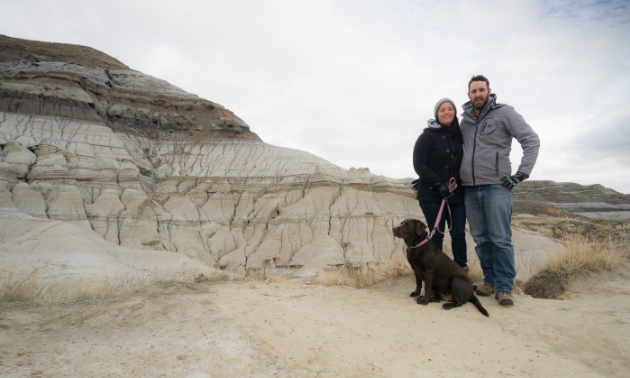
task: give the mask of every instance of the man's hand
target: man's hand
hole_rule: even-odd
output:
[[[442,198],[446,200],[450,199],[453,195],[453,194],[448,188],[445,184],[440,182],[440,183],[437,184],[437,189]]]
[[[509,176],[504,176],[501,178],[502,184],[501,184],[504,188],[509,189],[513,189],[516,185],[524,180],[529,177],[529,176],[521,172],[517,172],[515,175]]]

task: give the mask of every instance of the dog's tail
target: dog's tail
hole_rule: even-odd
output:
[[[474,304],[477,309],[484,315],[488,317],[489,317],[489,313],[487,311],[482,305],[479,300],[475,295],[474,292],[473,294],[469,299],[468,301],[473,304]]]

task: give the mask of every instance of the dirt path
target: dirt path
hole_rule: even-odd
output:
[[[442,310],[439,304],[418,305],[407,296],[413,284],[410,279],[403,279],[388,287],[356,290],[344,287],[327,287],[289,283],[233,282],[205,286],[203,291],[181,290],[173,294],[135,297],[109,304],[21,308],[17,306],[3,307],[0,316],[0,376],[11,377],[280,377],[627,377],[630,365],[630,288],[627,279],[587,289],[564,301],[542,300],[518,295],[513,308],[501,308],[493,298],[480,298],[491,318],[484,317],[471,304],[449,311]]]

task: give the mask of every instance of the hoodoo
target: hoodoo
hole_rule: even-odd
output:
[[[153,269],[164,264],[187,264],[243,274],[312,274],[318,270],[347,264],[364,266],[403,256],[403,244],[391,235],[392,226],[407,218],[422,218],[413,192],[398,181],[373,174],[365,168],[345,170],[310,153],[266,144],[235,114],[219,104],[198,97],[157,78],[135,71],[112,57],[88,47],[65,44],[37,42],[0,36],[0,195],[2,199],[0,251],[4,264],[57,267],[51,274],[112,274],[137,269]]]

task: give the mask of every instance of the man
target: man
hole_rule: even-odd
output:
[[[511,106],[496,103],[496,95],[491,93],[488,79],[481,75],[470,79],[468,96],[470,100],[463,107],[462,121],[460,126],[464,142],[462,165],[460,169],[461,184],[466,187],[465,198],[465,206],[471,234],[476,244],[476,250],[484,276],[484,284],[475,291],[477,295],[488,296],[496,292],[495,297],[501,305],[514,305],[514,299],[512,295],[515,273],[514,251],[511,238],[511,226],[513,187],[530,176],[537,158],[540,144],[538,136],[519,114]],[[523,153],[522,162],[513,176],[509,157],[513,137],[522,145]]]

